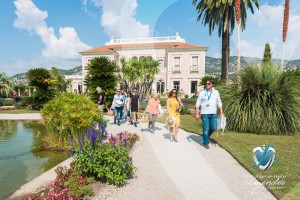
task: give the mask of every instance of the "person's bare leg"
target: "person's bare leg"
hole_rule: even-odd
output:
[[[173,139],[172,134],[173,128],[174,127],[169,127],[170,140],[172,143]]]
[[[178,138],[177,135],[178,137],[179,128],[179,124],[176,124],[175,127],[175,132],[174,130],[175,137],[175,141],[178,142]]]

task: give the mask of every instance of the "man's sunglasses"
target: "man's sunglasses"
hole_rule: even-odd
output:
[[[211,83],[207,82],[209,83],[205,83],[205,85],[211,85]]]

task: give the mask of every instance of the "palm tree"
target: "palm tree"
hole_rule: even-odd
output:
[[[159,62],[149,57],[145,57],[139,60],[133,59],[131,59],[127,61],[124,59],[121,60],[122,66],[121,73],[122,71],[122,79],[121,79],[125,84],[127,90],[131,91],[135,86],[139,90],[141,98],[143,98],[147,96],[147,95],[151,93],[151,88],[156,76],[159,72]]]
[[[13,82],[12,79],[11,79],[3,72],[1,72],[0,75],[0,96],[8,97],[10,92],[12,91]]]
[[[118,81],[118,78],[116,74],[119,72],[119,66],[115,63],[117,62],[111,61],[108,57],[100,56],[102,57],[97,57],[91,60],[90,64],[87,66],[88,74],[86,75],[84,84],[87,86],[87,89],[89,93],[90,99],[97,103],[98,99],[98,95],[96,89],[98,87],[100,87],[105,94],[106,96],[106,100],[107,106],[110,106],[111,101],[112,103],[113,96],[115,93],[116,86]]]
[[[239,84],[240,82],[240,31],[241,25],[240,27],[241,11],[241,0],[236,0],[234,1],[236,16],[236,22],[238,26],[238,45],[237,52],[238,56],[237,61],[237,80]]]
[[[218,28],[218,33],[219,37],[222,36],[222,69],[221,78],[227,82],[228,82],[229,57],[230,53],[230,36],[234,30],[235,24],[235,6],[232,0],[198,0],[193,0],[193,5],[195,5],[198,13],[198,21],[203,17],[202,23],[205,25],[209,24],[209,35],[216,28]],[[258,9],[259,5],[259,0],[240,0],[240,25],[242,30],[244,30],[246,25],[247,12],[246,11],[247,7],[253,14],[254,12],[253,2]]]
[[[283,43],[282,58],[282,68],[284,68],[284,53],[285,45],[287,34],[288,29],[289,15],[289,6],[290,0],[285,0],[284,16],[283,27]]]

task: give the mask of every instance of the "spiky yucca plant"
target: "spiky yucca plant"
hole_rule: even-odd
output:
[[[241,82],[240,89],[236,84],[223,87],[221,93],[223,100],[223,106],[228,119],[228,129],[239,132],[263,134],[272,134],[285,135],[300,132],[300,75],[299,71],[289,71],[285,72],[279,67],[269,64],[264,64],[261,66],[251,66],[243,70],[241,74]]]

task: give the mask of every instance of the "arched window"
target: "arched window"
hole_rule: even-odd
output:
[[[145,56],[141,56],[140,55],[139,60],[142,60],[144,57]]]
[[[132,59],[134,60],[138,60],[137,56],[133,56]]]
[[[164,92],[165,88],[165,84],[163,80],[161,78],[156,84],[156,89],[157,93],[161,93],[160,94]]]
[[[78,84],[78,93],[81,94],[82,94],[82,83],[80,81]]]
[[[147,58],[152,60],[153,59],[152,56],[147,56]]]

